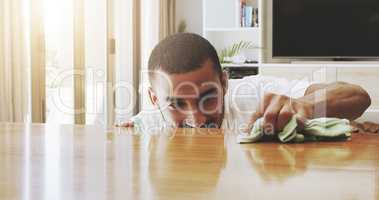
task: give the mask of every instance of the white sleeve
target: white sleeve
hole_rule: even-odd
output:
[[[246,81],[250,81],[254,83],[257,87],[261,97],[263,97],[264,94],[269,92],[272,93],[284,95],[294,98],[298,98],[304,96],[305,92],[309,86],[310,85],[310,81],[306,78],[299,80],[290,80],[283,78],[276,77],[270,76],[263,76],[259,75],[259,76],[246,77]]]

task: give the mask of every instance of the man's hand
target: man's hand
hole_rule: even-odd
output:
[[[246,131],[250,132],[256,120],[263,117],[263,129],[266,134],[271,134],[276,133],[280,131],[284,128],[294,115],[297,117],[300,128],[304,125],[305,120],[311,118],[312,114],[312,105],[306,102],[299,99],[294,99],[287,96],[274,94],[272,93],[267,93],[261,101],[257,110],[250,119],[248,127]]]
[[[114,125],[117,127],[128,128],[133,128],[134,126],[134,122],[132,121],[129,121],[125,122],[118,124]]]

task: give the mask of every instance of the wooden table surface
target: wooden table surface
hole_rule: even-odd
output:
[[[355,134],[351,141],[298,144],[288,144],[266,143],[240,145],[235,143],[235,135],[217,130],[182,129],[174,132],[157,135],[145,134],[141,136],[130,130],[118,129],[108,132],[94,126],[74,126],[6,124],[0,124],[0,199],[43,199],[47,200],[70,199],[187,199],[338,199],[379,199],[379,135],[371,134]]]

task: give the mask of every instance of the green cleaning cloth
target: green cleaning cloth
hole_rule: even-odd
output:
[[[346,140],[350,138],[352,130],[349,120],[345,119],[329,118],[321,118],[309,120],[305,123],[304,128],[300,134],[296,131],[298,125],[295,115],[288,123],[282,131],[277,134],[278,139],[284,143],[294,142],[292,143],[301,143],[307,141],[344,140]],[[239,135],[237,139],[237,143],[252,143],[261,141],[265,135],[262,126],[263,119],[259,118],[255,123],[251,132],[247,135]]]

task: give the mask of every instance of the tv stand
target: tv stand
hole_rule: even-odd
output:
[[[288,63],[293,64],[352,64],[350,65],[358,64],[356,65],[365,64],[374,64],[379,65],[379,60],[377,59],[366,59],[348,58],[332,58],[334,59],[324,60],[292,60]]]
[[[339,62],[345,62],[358,61],[357,59],[353,58],[347,58],[335,57],[337,58],[333,58],[332,61]]]

